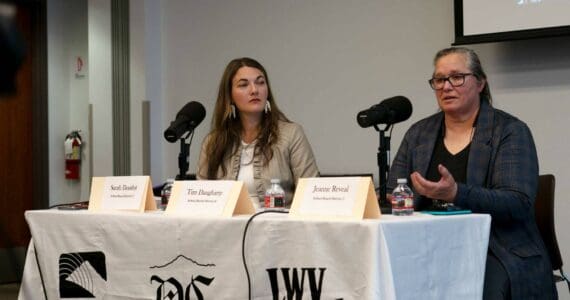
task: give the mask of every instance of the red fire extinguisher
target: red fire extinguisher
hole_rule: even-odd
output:
[[[80,176],[81,151],[82,139],[79,133],[81,131],[73,131],[67,135],[64,143],[65,149],[65,178],[71,180],[79,180]]]

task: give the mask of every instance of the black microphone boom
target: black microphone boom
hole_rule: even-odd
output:
[[[374,105],[368,109],[361,111],[357,114],[357,121],[360,126],[364,128],[380,124],[386,124],[390,125],[407,120],[412,115],[412,106],[410,100],[403,96],[395,96],[382,101],[378,104]]]
[[[192,101],[188,103],[177,113],[176,118],[164,132],[164,136],[167,141],[171,143],[175,142],[183,136],[186,132],[193,131],[202,121],[205,117],[206,113],[204,106],[198,102]]]

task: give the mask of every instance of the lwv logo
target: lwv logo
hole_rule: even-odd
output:
[[[299,268],[272,268],[266,270],[268,274],[271,285],[272,295],[274,300],[282,299],[279,293],[280,288],[278,283],[282,282],[284,284],[286,295],[286,299],[295,299],[300,300],[307,288],[308,289],[313,300],[320,299],[322,288],[323,279],[326,268]],[[308,288],[305,284],[305,281],[308,281]],[[278,280],[281,274],[282,279]]]

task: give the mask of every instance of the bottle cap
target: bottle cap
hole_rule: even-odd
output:
[[[398,178],[397,181],[398,184],[407,184],[407,179],[405,178]]]

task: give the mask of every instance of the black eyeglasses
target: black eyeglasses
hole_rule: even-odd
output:
[[[465,82],[465,77],[469,75],[471,75],[476,76],[472,73],[456,73],[458,74],[453,74],[447,77],[434,77],[429,80],[428,81],[432,89],[437,90],[443,89],[444,86],[446,81],[447,81],[454,87],[462,86]]]

